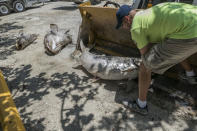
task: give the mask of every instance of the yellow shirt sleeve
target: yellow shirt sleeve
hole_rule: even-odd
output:
[[[145,34],[147,33],[143,32],[146,30],[141,31],[143,30],[140,28],[134,28],[136,29],[131,29],[131,36],[132,40],[134,40],[136,42],[138,49],[142,49],[144,47],[148,44],[148,40],[146,35]]]

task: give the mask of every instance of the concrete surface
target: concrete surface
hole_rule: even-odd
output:
[[[77,67],[77,63],[69,57],[74,50],[78,29],[81,19],[77,6],[71,2],[50,2],[45,4],[47,5],[30,9],[22,13],[13,13],[7,16],[0,17],[0,68],[3,72],[16,104],[27,131],[96,131],[106,131],[110,130],[115,131],[148,130],[162,131],[163,130],[182,130],[186,131],[197,130],[197,124],[196,115],[191,113],[192,107],[190,106],[177,106],[175,100],[167,96],[170,96],[157,90],[152,93],[149,93],[149,107],[150,113],[146,116],[142,116],[125,109],[119,102],[123,99],[136,98],[137,94],[136,81],[130,84],[129,90],[124,88],[126,81],[111,81],[95,80],[91,75],[87,75],[81,68],[73,68]],[[60,28],[71,29],[73,43],[65,48],[56,56],[49,56],[44,53],[43,37],[49,29],[49,24],[56,23]],[[39,33],[40,35],[36,42],[21,51],[16,51],[15,46],[15,37],[21,29],[28,33]]]

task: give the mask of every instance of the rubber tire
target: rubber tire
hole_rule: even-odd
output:
[[[82,4],[84,2],[82,1],[78,1],[73,3],[77,4]]]
[[[13,2],[13,8],[16,13],[21,12],[23,12],[25,10],[25,6],[23,2],[24,1],[18,0],[17,0]],[[17,3],[21,3],[23,6],[23,10],[20,11],[16,9],[16,5]]]
[[[90,1],[92,5],[100,4],[101,2],[101,0],[90,0]]]
[[[0,15],[4,16],[2,15],[8,15],[11,11],[8,5],[4,3],[3,3],[1,4],[0,5],[1,6],[6,6],[8,10],[8,13],[4,14],[0,12]]]

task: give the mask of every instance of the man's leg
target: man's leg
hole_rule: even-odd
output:
[[[180,63],[183,68],[184,68],[185,72],[185,74],[180,75],[180,78],[187,81],[191,84],[197,84],[197,79],[195,71],[193,69],[190,64],[188,60],[184,60],[184,61]]]
[[[128,107],[132,110],[139,113],[143,115],[147,115],[148,113],[148,109],[147,105],[146,100],[148,89],[150,85],[151,79],[151,71],[146,69],[143,63],[141,63],[139,71],[139,80],[138,84],[139,88],[139,96],[137,100],[133,101],[123,101],[123,104]]]
[[[182,67],[183,67],[185,71],[192,71],[193,70],[187,59],[185,60],[180,63]]]
[[[191,66],[189,64],[185,59],[197,52],[197,38],[193,38],[195,39],[180,40],[174,39],[168,39],[163,42],[164,43],[154,45],[148,52],[143,55],[142,54],[142,58],[143,64],[141,64],[139,72],[139,100],[138,98],[137,102],[123,101],[123,104],[130,108],[132,110],[138,112],[142,114],[148,114],[148,109],[146,105],[143,109],[144,104],[145,102],[146,104],[147,91],[150,85],[151,79],[151,72],[157,73],[158,74],[162,74],[167,70],[173,66],[177,64],[182,62],[183,67],[187,70],[191,70]],[[140,102],[143,105],[143,106],[140,106]],[[188,77],[191,78],[196,78],[194,77]],[[192,80],[194,79],[190,79],[188,80]],[[196,82],[197,84],[197,81],[193,81]]]
[[[139,100],[144,101],[146,101],[147,94],[149,86],[150,86],[151,78],[151,71],[146,69],[143,63],[141,63],[139,73],[139,84],[138,82],[139,88]]]

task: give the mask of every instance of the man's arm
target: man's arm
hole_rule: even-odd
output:
[[[150,48],[151,48],[152,44],[147,44],[147,45],[140,49],[138,50],[140,50],[140,54],[143,55],[147,53]]]

